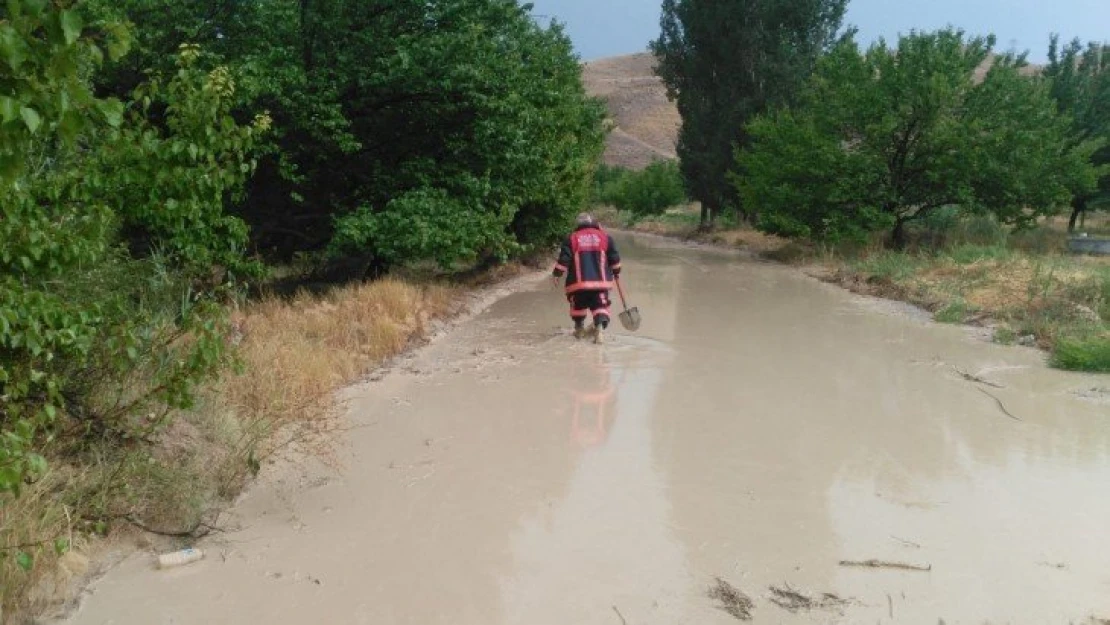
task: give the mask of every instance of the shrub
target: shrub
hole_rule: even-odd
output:
[[[1065,370],[1095,372],[1110,373],[1110,336],[1105,334],[1081,336],[1061,337],[1056,344],[1051,359],[1052,366]]]
[[[962,323],[967,316],[969,311],[967,303],[960,299],[958,299],[949,303],[935,313],[934,318],[937,322],[942,323],[956,324]]]
[[[667,209],[684,203],[687,199],[678,165],[675,161],[656,161],[640,172],[608,168],[601,169],[595,179],[595,197],[601,201],[633,214],[637,219],[662,214]]]

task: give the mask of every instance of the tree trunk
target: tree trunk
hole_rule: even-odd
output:
[[[900,251],[905,250],[907,245],[906,228],[906,220],[902,219],[898,219],[893,231],[893,241],[895,248]]]
[[[388,262],[374,255],[367,264],[362,276],[362,282],[374,282],[379,280],[388,275],[390,267]]]
[[[714,211],[706,202],[702,202],[701,207],[701,213],[699,229],[703,231],[709,230],[712,226]]]
[[[1087,206],[1086,203],[1086,198],[1077,197],[1072,200],[1072,212],[1069,220],[1068,229],[1068,233],[1074,233],[1080,216],[1085,214]]]
[[[301,0],[300,5],[300,31],[302,46],[302,58],[303,66],[306,71],[311,71],[314,65],[313,52],[313,43],[309,25],[311,12],[311,0]]]

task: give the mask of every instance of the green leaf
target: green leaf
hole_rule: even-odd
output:
[[[110,98],[97,103],[97,107],[100,113],[104,118],[105,122],[112,127],[118,127],[122,124],[125,107],[121,101],[115,98]]]
[[[71,45],[77,41],[81,34],[84,24],[83,20],[79,14],[73,10],[66,10],[61,13],[60,21],[66,44]]]
[[[32,555],[24,551],[19,551],[16,556],[16,560],[17,564],[23,571],[28,572],[33,568],[34,561]]]
[[[75,140],[84,126],[84,119],[77,111],[71,110],[65,113],[58,125],[58,132],[63,141],[71,143]]]
[[[0,54],[13,70],[19,71],[28,56],[27,45],[15,31],[9,26],[5,24],[0,25]]]
[[[19,104],[14,98],[8,97],[0,97],[0,115],[4,124],[16,119],[19,115]]]
[[[46,7],[47,0],[23,0],[23,6],[31,16],[38,18],[41,17]]]
[[[58,556],[62,556],[66,554],[70,549],[70,544],[67,539],[59,538],[54,541],[54,546],[55,552]]]
[[[0,177],[6,180],[12,180],[18,177],[22,171],[24,166],[24,161],[17,156],[10,154],[0,155]]]
[[[28,456],[28,466],[29,472],[33,475],[41,475],[47,471],[47,463],[44,457],[38,454],[32,454]]]
[[[42,122],[40,115],[32,108],[28,107],[24,107],[20,109],[20,114],[28,130],[32,133],[37,132]]]

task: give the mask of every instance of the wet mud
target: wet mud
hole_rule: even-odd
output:
[[[569,334],[564,298],[540,280],[499,302],[382,377],[349,391],[351,423],[339,471],[312,463],[271,467],[226,518],[237,529],[204,540],[209,556],[194,565],[159,572],[149,553],[134,554],[92,585],[67,622],[80,625],[170,623],[560,625],[786,623],[1065,623],[1110,617],[1110,496],[1110,405],[1105,400],[1106,378],[1050,371],[1037,350],[992,345],[963,328],[937,325],[902,308],[856,296],[785,268],[651,239],[622,237],[627,286],[645,321],[635,336],[616,328],[604,347],[577,342]]]

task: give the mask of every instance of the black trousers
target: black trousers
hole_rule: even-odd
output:
[[[609,290],[582,290],[566,295],[571,309],[570,315],[576,326],[584,323],[588,315],[592,314],[595,325],[606,327],[611,317]]]

